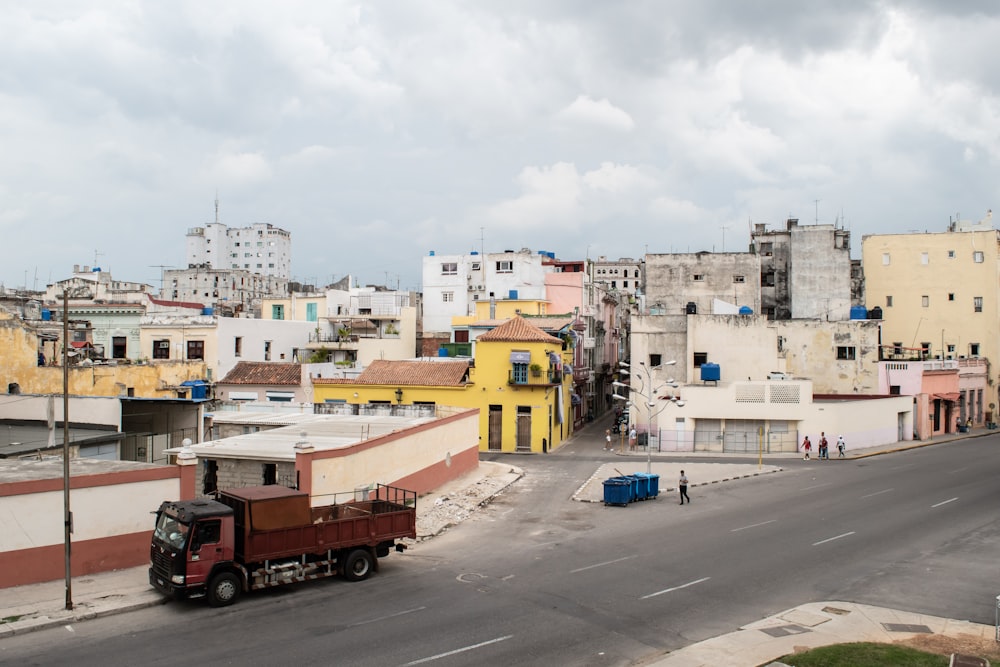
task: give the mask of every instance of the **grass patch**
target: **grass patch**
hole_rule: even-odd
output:
[[[0,623],[10,623],[15,622],[21,619],[23,617],[20,615],[15,615],[11,616],[0,618]]]
[[[860,642],[831,645],[780,657],[778,661],[794,667],[948,667],[950,658],[938,654],[931,653],[904,646],[889,644]]]

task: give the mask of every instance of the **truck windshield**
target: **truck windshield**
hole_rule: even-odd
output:
[[[181,522],[175,518],[165,513],[159,514],[153,536],[167,544],[172,548],[178,550],[182,549],[185,545],[189,531],[189,525]]]

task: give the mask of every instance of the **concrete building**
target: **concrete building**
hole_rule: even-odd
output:
[[[214,268],[207,264],[194,264],[185,269],[167,269],[162,272],[163,288],[160,295],[165,299],[202,303],[228,316],[240,316],[261,317],[261,300],[267,297],[287,295],[288,279],[280,276],[255,273],[244,269]]]
[[[422,329],[425,334],[434,333],[450,334],[452,317],[473,315],[476,301],[488,300],[492,297],[541,301],[546,300],[544,259],[552,259],[551,253],[544,252],[534,253],[525,247],[519,251],[507,250],[499,253],[456,255],[439,255],[432,251],[423,258],[422,279],[424,306]]]
[[[850,232],[834,225],[800,225],[797,219],[789,218],[784,230],[768,230],[764,224],[756,224],[751,239],[752,248],[760,257],[761,312],[770,319],[818,319],[826,321],[849,319],[852,302],[852,275],[850,253]]]
[[[190,228],[187,233],[186,244],[186,262],[189,267],[240,270],[255,274],[288,280],[291,274],[291,233],[267,223],[254,223],[244,228],[231,228],[217,221],[201,227]]]
[[[866,307],[871,311],[880,311],[882,322],[882,358],[891,361],[938,359],[943,360],[984,359],[990,361],[990,393],[982,401],[987,405],[1000,403],[1000,371],[996,362],[1000,357],[1000,330],[997,325],[1000,314],[1000,233],[992,227],[992,215],[976,223],[951,221],[946,231],[865,236],[861,242],[866,288]],[[955,406],[954,413],[978,413],[978,405]]]
[[[625,296],[627,300],[642,293],[644,284],[644,261],[630,258],[620,258],[616,260],[609,260],[604,256],[600,256],[595,260],[591,260],[593,281],[596,284],[603,285],[606,291],[615,292]]]
[[[716,301],[736,308],[745,307],[755,313],[760,312],[761,298],[761,266],[759,256],[753,253],[721,253],[699,252],[698,253],[646,254],[645,306],[647,314],[711,314],[718,310]]]
[[[305,364],[286,362],[260,362],[240,361],[223,377],[216,383],[215,392],[216,399],[231,401],[260,401],[306,403],[312,403],[312,385]]]

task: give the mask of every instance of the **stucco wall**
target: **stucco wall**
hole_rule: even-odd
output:
[[[316,452],[312,457],[311,493],[313,506],[332,502],[330,496],[375,483],[404,485],[407,480],[416,481],[425,469],[441,466],[451,469],[451,476],[458,476],[478,465],[478,444],[479,438],[478,415],[477,411],[466,411],[452,417],[361,442],[355,446],[333,451]],[[410,487],[420,493],[426,492],[436,487],[432,485],[424,488]]]
[[[760,259],[756,254],[746,253],[706,253],[646,254],[646,306],[651,309],[662,308],[663,314],[683,314],[687,302],[695,302],[698,313],[710,314],[712,302],[716,298],[738,306],[748,306],[755,312],[760,312]],[[736,282],[736,276],[741,277],[743,282]]]
[[[152,513],[163,500],[175,500],[181,496],[178,470],[171,466],[72,477],[71,506],[73,525],[71,562],[73,575],[78,576],[115,568],[136,566],[147,562],[150,536],[153,525]],[[64,574],[64,543],[62,478],[0,484],[0,571],[6,573],[0,579],[0,587],[57,579]]]

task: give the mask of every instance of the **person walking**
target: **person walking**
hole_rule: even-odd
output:
[[[613,450],[611,434],[611,430],[606,428],[606,442],[604,448],[607,452]]]
[[[680,499],[680,504],[683,505],[686,498],[689,505],[691,500],[687,493],[688,481],[684,471],[681,469],[678,484]]]
[[[842,435],[838,435],[838,437],[836,445],[838,449],[839,455],[838,453],[838,458],[845,458],[846,443]]]
[[[829,460],[828,451],[828,442],[825,436],[825,432],[821,432],[821,438],[819,442],[819,459],[824,460]]]
[[[629,451],[636,451],[637,441],[637,434],[636,429],[634,423],[629,432]]]
[[[804,460],[810,459],[810,454],[812,445],[808,437],[809,436],[805,436],[803,442],[802,447],[804,451]]]

